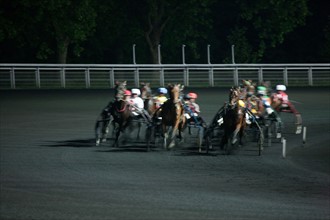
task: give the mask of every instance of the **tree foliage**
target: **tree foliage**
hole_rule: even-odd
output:
[[[294,30],[298,26],[305,24],[305,19],[308,14],[307,0],[293,0],[289,1],[285,0],[272,0],[268,1],[260,0],[250,0],[240,1],[236,0],[237,5],[239,5],[240,13],[237,24],[235,26],[228,37],[229,44],[235,44],[238,54],[237,59],[241,62],[257,62],[261,60],[267,48],[276,46],[284,41],[286,35]]]
[[[40,0],[24,0],[20,1],[8,1],[2,2],[6,6],[15,10],[8,9],[4,11],[11,19],[8,20],[3,18],[3,22],[9,26],[7,37],[13,39],[21,44],[28,43],[31,45],[37,45],[35,57],[39,59],[47,59],[50,54],[56,52],[58,57],[57,62],[61,63],[65,63],[67,59],[67,50],[71,44],[75,55],[79,56],[82,50],[80,43],[86,40],[88,36],[92,34],[95,23],[96,13],[93,7],[91,0],[50,0],[46,1]]]
[[[326,10],[322,0],[268,0],[235,0],[231,1],[219,0],[138,0],[134,1],[126,0],[98,1],[90,0],[0,0],[0,47],[2,51],[0,62],[14,62],[103,63],[132,63],[132,45],[136,44],[137,63],[158,63],[158,46],[161,45],[161,63],[181,63],[182,59],[181,46],[185,44],[187,63],[206,63],[206,45],[211,44],[212,63],[231,62],[230,46],[235,44],[235,63],[261,62],[268,59],[274,62],[290,58],[283,55],[286,48],[294,49],[284,45],[297,39],[295,44],[302,43],[306,40],[301,33],[305,33],[304,29],[311,28],[316,32],[313,36],[313,42],[318,42],[316,55],[323,61],[329,59],[329,23],[316,21],[321,19],[328,18],[329,14]],[[297,56],[306,63],[307,58]],[[307,50],[300,54],[308,53]]]

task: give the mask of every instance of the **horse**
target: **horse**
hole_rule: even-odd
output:
[[[123,82],[116,82],[115,91],[115,100],[112,105],[110,109],[110,113],[113,118],[113,123],[119,125],[117,126],[116,127],[115,135],[115,140],[113,145],[114,147],[119,145],[118,142],[121,131],[122,133],[126,127],[130,124],[131,119],[131,115],[130,104],[126,101],[124,99],[124,92],[126,89],[126,81]]]
[[[151,117],[155,113],[157,109],[155,104],[154,101],[151,88],[150,85],[150,83],[141,83],[141,89],[140,87],[141,93],[141,97],[144,101],[144,108],[149,114]]]
[[[168,89],[170,98],[158,109],[154,115],[154,117],[161,116],[162,135],[164,138],[164,148],[167,149],[174,147],[175,143],[175,138],[178,132],[178,137],[182,140],[182,132],[184,128],[186,119],[184,115],[184,107],[181,99],[180,94],[184,87],[183,85],[179,84],[169,84]],[[168,127],[172,127],[172,131],[170,138],[170,142],[167,146],[167,140],[169,136],[167,131]]]
[[[232,146],[239,142],[240,146],[242,143],[242,139],[246,125],[245,115],[245,106],[244,102],[240,98],[240,89],[237,87],[231,87],[229,94],[229,102],[225,103],[223,115],[223,121],[224,133],[220,145],[222,150],[227,143],[225,150],[227,154],[230,154],[232,150]]]
[[[102,111],[98,117],[95,124],[95,130],[96,142],[96,146],[99,146],[100,142],[106,142],[107,135],[109,131],[109,125],[112,120],[112,117],[110,111],[110,106],[112,103],[110,102]]]
[[[110,101],[106,107],[104,107],[102,111],[98,117],[96,121],[95,127],[96,145],[97,146],[99,145],[101,141],[106,142],[108,131],[109,133],[109,127],[110,123],[114,126],[113,116],[112,115],[111,110],[113,107],[114,101]],[[116,80],[115,85],[115,86],[113,90],[114,100],[116,100],[121,97],[123,97],[125,89],[126,89],[126,80],[122,83]]]

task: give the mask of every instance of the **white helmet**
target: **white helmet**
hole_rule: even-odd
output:
[[[281,91],[286,91],[286,86],[284,85],[277,85],[276,88],[276,90]]]
[[[265,90],[258,90],[257,93],[259,95],[266,95],[267,93],[267,91]]]
[[[132,94],[135,94],[139,96],[140,95],[141,95],[140,89],[133,88],[135,89],[131,89]]]

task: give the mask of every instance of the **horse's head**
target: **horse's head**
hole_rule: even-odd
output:
[[[152,96],[152,91],[150,87],[150,83],[141,83],[141,89],[140,87],[141,93],[141,97],[143,100],[148,99],[150,99]]]
[[[230,89],[229,98],[229,103],[232,107],[233,106],[238,102],[240,95],[240,88],[238,87],[233,87]]]
[[[169,84],[168,87],[169,94],[170,98],[171,99],[175,101],[179,101],[178,100],[180,96],[181,91],[184,89],[184,85],[178,84]]]
[[[115,86],[115,99],[118,100],[123,100],[124,98],[124,93],[126,89],[127,82],[126,81],[120,82],[121,81],[116,81]]]

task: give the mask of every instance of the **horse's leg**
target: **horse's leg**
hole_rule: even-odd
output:
[[[165,149],[167,149],[167,140],[168,138],[167,127],[163,122],[162,125],[162,129],[163,143]]]
[[[104,112],[106,110],[103,110],[101,114],[98,117],[95,124],[95,129],[96,145],[97,147],[100,144],[101,140],[105,135],[104,134],[105,127],[106,122],[105,122],[106,120]]]
[[[100,141],[105,142],[106,142],[108,131],[109,133],[109,125],[111,120],[109,119],[104,119],[103,123],[101,124],[103,124],[102,129],[102,140]]]
[[[175,140],[177,129],[178,128],[173,128],[172,131],[172,133],[170,137],[170,145],[169,143],[168,148],[173,148],[175,145]]]
[[[96,146],[99,146],[101,140],[100,127],[101,127],[100,125],[101,121],[99,120],[97,120],[95,124],[95,130],[94,128],[95,132],[96,142]]]
[[[245,127],[244,124],[242,124],[239,132],[239,145],[243,145],[243,141],[244,131]]]
[[[186,126],[186,120],[183,112],[182,111],[181,120],[181,121],[178,126],[179,138],[181,143],[184,139],[184,135],[183,131],[185,130]]]
[[[173,148],[175,145],[175,139],[178,131],[178,135],[180,139],[182,138],[180,129],[179,128],[180,121],[180,117],[178,117],[177,116],[176,121],[173,127],[171,137],[171,141],[169,145],[169,148]]]
[[[119,127],[117,127],[116,135],[115,140],[113,146],[114,147],[119,147],[119,142],[118,144],[119,140],[120,132],[121,132],[123,128],[122,129],[122,125],[119,125]]]
[[[231,144],[235,144],[237,141],[237,134],[240,132],[241,128],[241,124],[239,124],[241,123],[237,124],[232,136]]]
[[[225,145],[227,144],[228,140],[228,135],[226,134],[224,134],[221,139],[220,144],[220,150],[223,150]]]

